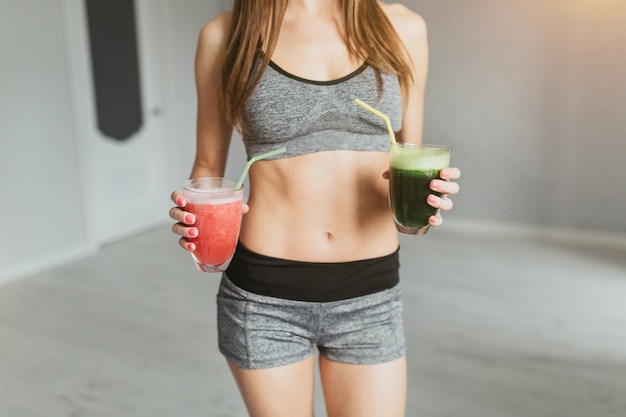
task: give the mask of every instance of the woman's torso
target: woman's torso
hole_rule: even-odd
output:
[[[330,26],[321,30],[329,22],[307,20],[294,22],[287,15],[273,56],[274,66],[266,69],[266,84],[262,81],[249,101],[247,113],[257,111],[255,128],[262,141],[272,141],[272,135],[285,137],[263,145],[262,150],[285,143],[288,148],[298,148],[297,156],[255,163],[250,170],[249,213],[244,216],[240,241],[251,251],[270,256],[287,259],[318,262],[338,262],[379,257],[394,252],[398,245],[397,234],[388,206],[388,182],[382,176],[389,163],[388,146],[389,140],[385,122],[356,105],[353,99],[358,98],[390,114],[395,128],[400,129],[402,106],[397,81],[388,75],[384,80],[386,88],[379,101],[376,81],[372,70],[350,56],[338,31],[333,32]],[[303,141],[323,142],[315,152],[306,144],[299,148]],[[248,149],[254,148],[254,129],[247,139]],[[283,127],[272,132],[271,121]],[[294,117],[289,109],[299,109],[300,116]],[[276,92],[276,84],[281,84],[285,92]],[[331,116],[325,115],[325,107]],[[305,110],[310,104],[311,112]]]
[[[398,247],[396,231],[388,207],[388,184],[381,176],[388,165],[387,153],[352,151],[327,151],[268,162],[259,161],[250,170],[250,212],[244,216],[240,240],[247,248],[255,252],[279,258],[318,262],[337,262],[378,257],[391,253]]]

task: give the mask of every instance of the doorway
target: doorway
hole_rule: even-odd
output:
[[[164,106],[164,76],[161,72],[163,58],[159,49],[159,27],[164,9],[160,1],[148,0],[136,0],[135,5],[140,83],[143,122],[140,128],[130,137],[123,141],[108,138],[98,130],[88,30],[84,0],[66,0],[69,48],[71,55],[77,137],[79,151],[85,227],[91,241],[101,245],[132,235],[167,221],[167,211],[170,205],[168,197],[171,172],[168,168],[168,147]]]

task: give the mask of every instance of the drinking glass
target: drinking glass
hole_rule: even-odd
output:
[[[187,202],[186,210],[194,214],[196,218],[195,226],[198,230],[198,236],[187,240],[195,243],[196,249],[191,253],[197,267],[204,272],[222,272],[227,268],[234,254],[238,239],[242,219],[243,187],[236,188],[236,181],[220,177],[207,177],[187,180],[183,184],[183,194]]]
[[[436,214],[437,210],[427,203],[428,194],[442,195],[431,190],[430,185],[432,180],[439,177],[440,170],[449,166],[451,148],[443,146],[415,144],[403,142],[396,142],[391,145],[389,189],[389,201],[395,224],[398,231],[403,233],[421,235],[426,234],[430,226],[428,221],[429,217]]]

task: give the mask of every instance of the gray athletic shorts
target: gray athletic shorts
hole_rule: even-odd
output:
[[[309,302],[270,297],[245,291],[234,285],[224,273],[217,296],[218,314],[218,333],[219,349],[226,358],[237,366],[248,369],[256,369],[276,367],[304,360],[312,354],[316,347],[323,356],[334,361],[353,364],[373,364],[387,362],[405,355],[406,349],[402,317],[401,289],[399,284],[392,288],[371,294],[345,300],[325,302]]]

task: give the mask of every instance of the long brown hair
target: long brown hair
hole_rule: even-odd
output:
[[[256,87],[265,69],[269,63],[278,39],[281,24],[289,0],[233,0],[230,33],[222,74],[221,93],[226,116],[233,125],[239,128],[245,103]],[[403,97],[406,101],[409,87],[413,81],[411,60],[399,36],[376,0],[342,0],[342,9],[346,43],[351,53],[368,63],[376,72],[379,91],[382,87],[380,71],[396,74],[399,79]],[[255,70],[260,56],[261,60],[260,71]]]

